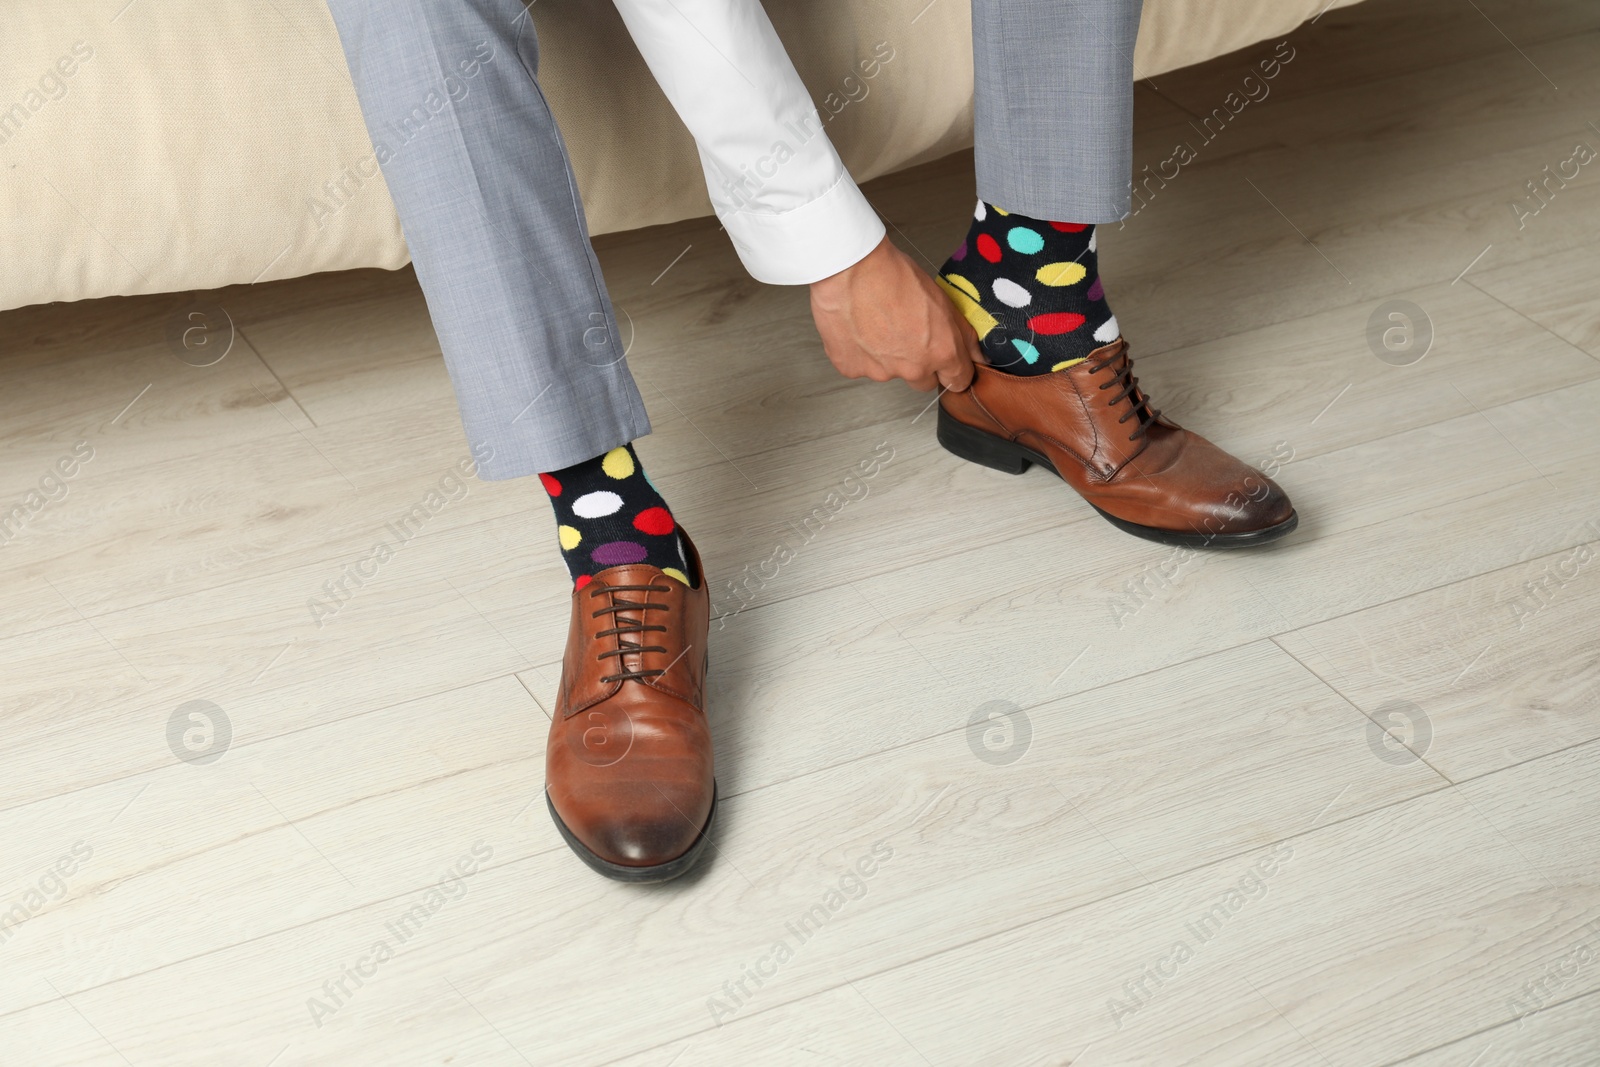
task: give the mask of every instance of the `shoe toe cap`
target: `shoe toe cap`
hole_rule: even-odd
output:
[[[1252,533],[1278,527],[1293,518],[1294,507],[1286,491],[1262,471],[1240,460],[1206,440],[1185,431],[1185,446],[1177,460],[1151,488],[1163,492],[1169,505],[1179,512],[1188,509],[1187,526],[1219,534]]]
[[[1294,509],[1287,493],[1273,481],[1263,476],[1257,476],[1266,486],[1265,492],[1261,491],[1259,486],[1255,487],[1256,496],[1247,496],[1244,503],[1238,508],[1228,524],[1229,530],[1254,531],[1272,528],[1289,520],[1294,513]]]
[[[611,822],[591,827],[590,849],[609,862],[624,866],[650,867],[669,862],[688,852],[701,830],[673,811],[670,815],[620,822]]]
[[[584,796],[551,789],[551,802],[566,828],[590,852],[607,863],[630,867],[650,867],[667,863],[685,854],[697,840],[711,811],[710,790],[686,783],[644,782],[622,783],[602,791],[586,791]]]

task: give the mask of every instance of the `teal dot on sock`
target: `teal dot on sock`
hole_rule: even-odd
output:
[[[1037,232],[1027,227],[1017,226],[1008,231],[1007,240],[1011,248],[1019,253],[1031,255],[1040,252],[1044,246],[1044,238]]]
[[[1024,360],[1030,365],[1036,363],[1040,357],[1040,353],[1036,347],[1029,342],[1019,339],[1013,339],[1011,343],[1019,352]]]

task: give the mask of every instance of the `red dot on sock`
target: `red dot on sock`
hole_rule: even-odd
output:
[[[1066,233],[1078,233],[1088,229],[1088,224],[1057,222],[1051,222],[1050,225],[1058,231]]]
[[[1080,314],[1063,312],[1039,315],[1030,319],[1028,323],[1029,328],[1039,334],[1046,335],[1056,335],[1070,332],[1082,326],[1086,319]]]
[[[592,581],[592,575],[580,575],[575,580],[575,589],[581,590]]]
[[[1000,261],[1002,254],[1000,247],[996,240],[990,234],[980,234],[976,241],[977,249],[982,257],[990,263],[996,263]]]
[[[654,506],[644,510],[633,519],[633,524],[635,528],[644,533],[657,536],[669,534],[675,529],[675,522],[669,511],[662,507]]]
[[[538,477],[548,494],[552,497],[556,497],[561,494],[562,488],[558,480],[549,474],[545,473],[540,473]]]

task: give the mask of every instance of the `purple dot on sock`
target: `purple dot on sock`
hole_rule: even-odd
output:
[[[1098,276],[1087,291],[1087,298],[1092,301],[1097,301],[1103,299],[1104,295],[1103,288],[1100,278]]]
[[[953,261],[959,262],[964,260],[968,254],[968,245],[965,240],[959,247],[950,257]]]
[[[630,541],[614,541],[599,545],[591,552],[591,557],[595,563],[606,567],[637,563],[645,559],[648,553],[644,545]]]

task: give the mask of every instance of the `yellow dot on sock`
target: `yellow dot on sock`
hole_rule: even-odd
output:
[[[1060,362],[1051,367],[1052,372],[1062,371],[1078,364],[1085,362],[1086,357],[1079,358]]]
[[[943,276],[934,278],[973,327],[980,340],[999,325],[998,320],[986,311],[969,295],[948,282]]]
[[[688,578],[682,571],[676,568],[667,567],[660,569],[662,573],[673,578],[686,586],[690,585]]]
[[[573,527],[566,525],[559,525],[558,530],[559,541],[563,550],[569,551],[573,549],[580,543],[582,538],[580,531]]]
[[[954,274],[945,274],[940,276],[947,282],[966,294],[975,301],[981,301],[981,295],[975,284],[962,276]]]
[[[1080,263],[1071,261],[1047,264],[1036,272],[1036,280],[1047,286],[1058,287],[1074,284],[1082,280],[1087,274],[1086,268]]]
[[[607,453],[602,461],[602,469],[606,475],[614,479],[624,479],[632,475],[635,471],[635,465],[626,447],[618,447]]]
[[[990,205],[996,213],[1002,216],[1008,216],[1011,213],[995,205]]]

